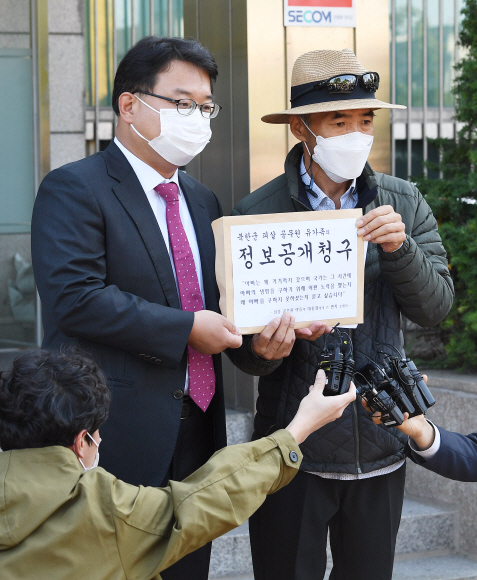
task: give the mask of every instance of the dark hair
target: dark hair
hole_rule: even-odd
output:
[[[44,447],[54,445],[71,446],[80,430],[85,429],[91,434],[96,431],[107,418],[109,409],[110,393],[106,380],[96,363],[73,351],[52,353],[44,350],[27,351],[16,358],[10,371],[0,373],[0,446],[3,450]]]
[[[148,36],[142,39],[129,50],[120,62],[115,75],[112,99],[112,106],[115,113],[119,115],[118,99],[122,93],[127,92],[134,93],[140,91],[152,91],[159,74],[168,68],[171,62],[176,61],[188,62],[204,70],[210,76],[211,88],[217,77],[218,71],[216,61],[209,51],[196,40],[190,39]]]

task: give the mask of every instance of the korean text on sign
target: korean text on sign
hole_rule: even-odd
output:
[[[235,323],[240,327],[254,327],[267,324],[275,317],[289,310],[295,317],[297,322],[311,320],[343,319],[357,316],[358,253],[355,219],[334,219],[329,220],[289,223],[271,223],[247,225],[234,225],[230,227],[234,289],[234,303]]]

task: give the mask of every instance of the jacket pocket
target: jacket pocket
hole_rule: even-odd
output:
[[[107,378],[107,383],[109,387],[111,390],[117,388],[134,388],[134,385],[135,386],[133,382],[122,379],[114,378]]]

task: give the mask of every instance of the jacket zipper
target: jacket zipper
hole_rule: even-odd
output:
[[[359,436],[358,415],[357,406],[358,402],[356,400],[351,404],[353,405],[352,409],[353,415],[353,428],[355,440],[355,461],[357,473],[360,474],[362,473],[360,462],[360,449]],[[350,336],[352,342],[354,338],[354,329],[349,329]]]
[[[360,464],[359,455],[360,450],[359,439],[358,417],[357,406],[357,401],[353,401],[353,420],[354,426],[355,448],[355,460],[357,472],[359,474],[363,473],[362,472]]]
[[[353,429],[355,440],[355,459],[356,469],[358,474],[362,474],[362,471],[359,458],[360,456],[359,431],[358,422],[357,401],[352,402],[353,422]],[[310,208],[308,207],[295,197],[294,196],[294,201],[301,205],[306,211],[310,211]],[[351,340],[353,340],[353,329],[349,329],[350,335]]]

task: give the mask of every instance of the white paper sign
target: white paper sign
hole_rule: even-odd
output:
[[[358,316],[358,262],[356,217],[346,219],[335,219],[289,223],[269,223],[246,225],[232,225],[230,229],[234,294],[234,322],[240,328],[255,327],[268,324],[271,320],[287,311],[293,314],[297,322],[313,320],[346,319]]]
[[[356,27],[356,17],[355,0],[284,0],[284,26],[322,26],[345,27]]]

